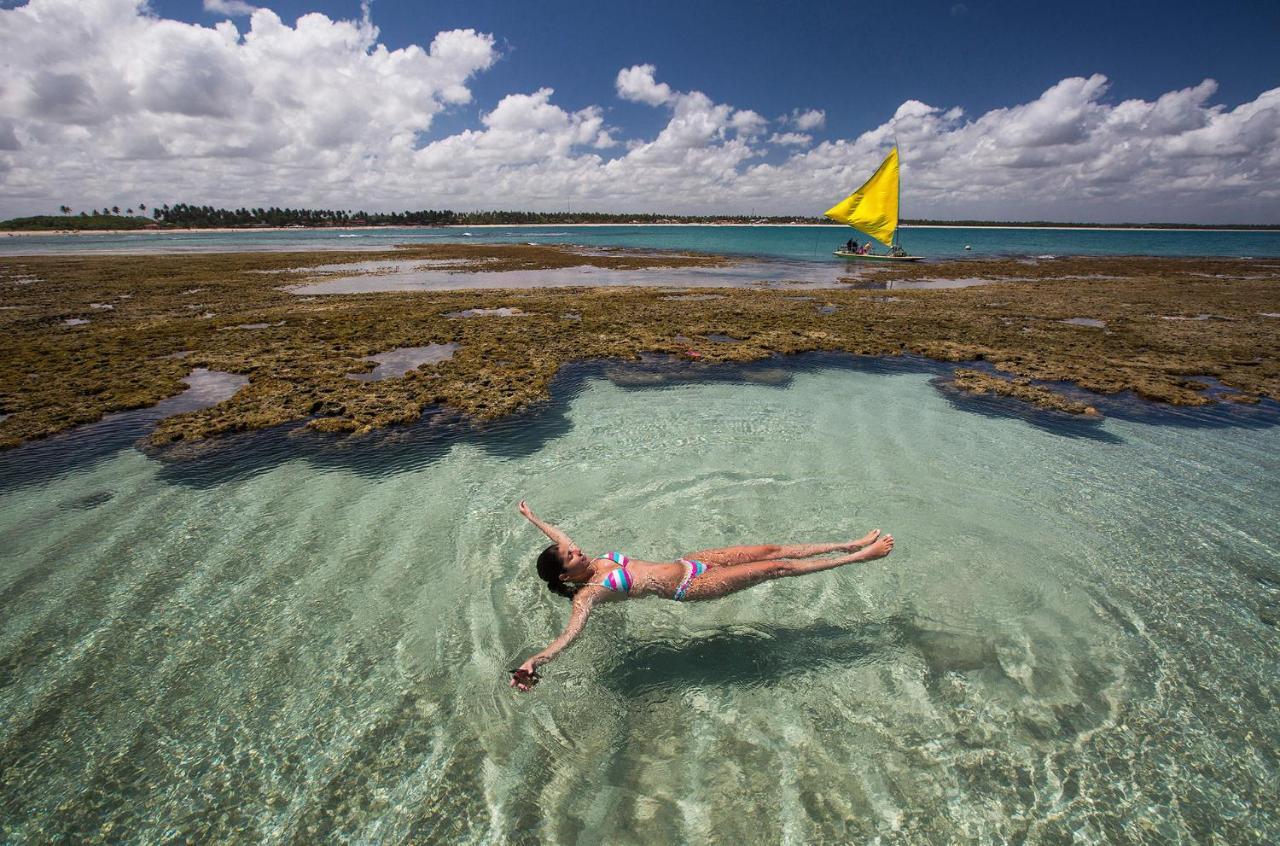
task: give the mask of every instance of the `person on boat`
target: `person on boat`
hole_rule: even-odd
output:
[[[857,254],[862,255],[866,255],[870,251],[871,247],[871,242],[868,242],[864,245],[862,245],[857,248]]]
[[[857,247],[856,243],[853,239],[849,239],[846,243],[845,248],[846,252],[853,253]]]
[[[631,559],[618,551],[589,557],[560,529],[536,516],[525,501],[519,502],[519,512],[554,542],[537,557],[537,573],[551,591],[572,601],[572,610],[565,629],[553,642],[512,671],[511,686],[527,693],[539,680],[537,669],[554,658],[579,636],[596,604],[653,596],[679,601],[699,601],[719,598],[770,580],[819,572],[852,563],[873,560],[887,556],[894,548],[894,537],[876,530],[855,541],[792,545],[774,544],[717,548],[694,553],[671,562],[656,562]],[[834,553],[847,553],[831,557],[817,557]]]

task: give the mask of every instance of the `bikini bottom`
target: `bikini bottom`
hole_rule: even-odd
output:
[[[686,566],[686,575],[673,594],[672,599],[676,601],[681,601],[696,578],[706,572],[707,567],[703,562],[689,559],[681,559],[678,561]]]

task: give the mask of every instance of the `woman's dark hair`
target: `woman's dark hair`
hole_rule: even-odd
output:
[[[579,589],[579,585],[562,581],[561,578],[564,572],[564,565],[557,544],[552,544],[541,552],[537,561],[537,573],[547,584],[548,589],[559,595],[572,599]]]

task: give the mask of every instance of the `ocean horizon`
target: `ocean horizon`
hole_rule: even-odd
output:
[[[869,239],[847,227],[817,224],[767,225],[668,224],[484,225],[477,226],[165,231],[57,234],[11,234],[0,239],[0,255],[99,253],[217,252],[221,251],[379,249],[401,244],[466,242],[564,244],[649,250],[686,250],[735,256],[840,263],[831,253],[851,238],[865,243]],[[1225,257],[1280,257],[1280,231],[1172,229],[956,226],[902,226],[901,242],[912,253],[930,259],[1096,256]]]

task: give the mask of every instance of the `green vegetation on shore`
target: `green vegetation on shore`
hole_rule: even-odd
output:
[[[1091,409],[1052,390],[1052,383],[1069,382],[1099,393],[1134,392],[1145,399],[1182,405],[1206,405],[1204,376],[1220,381],[1239,403],[1280,395],[1280,261],[1222,259],[1080,258],[1028,263],[1014,260],[962,261],[880,271],[835,290],[700,289],[695,295],[663,288],[606,288],[437,291],[298,296],[283,289],[309,280],[302,268],[385,259],[452,261],[465,273],[585,266],[652,269],[657,282],[666,266],[724,264],[719,257],[628,253],[586,254],[551,246],[442,244],[375,252],[271,253],[92,256],[19,256],[0,259],[0,412],[0,448],[47,436],[118,410],[147,406],[183,390],[182,379],[194,366],[246,374],[250,380],[233,398],[211,408],[162,420],[152,438],[157,443],[197,440],[227,432],[301,422],[317,430],[358,432],[415,421],[429,405],[444,406],[479,419],[502,417],[543,399],[560,366],[576,360],[666,354],[707,364],[821,350],[880,356],[909,353],[947,361],[986,361],[995,371],[962,370],[954,381],[956,389],[1001,394],[1062,411],[1089,414]],[[396,379],[362,383],[346,377],[372,368],[366,357],[398,347],[458,343],[454,358]],[[931,279],[985,277],[1000,284],[945,290],[876,290],[884,281],[924,276]],[[520,316],[449,317],[454,311],[517,308]],[[1073,325],[1081,317],[1106,325]]]
[[[646,213],[490,211],[456,212],[448,210],[423,210],[386,213],[324,209],[301,209],[269,207],[227,209],[178,203],[152,209],[152,218],[101,213],[56,216],[44,215],[0,221],[0,230],[23,231],[168,229],[304,227],[311,228],[441,226],[608,224],[612,225],[695,224],[772,225],[817,224],[840,226],[820,216],[670,215]],[[903,219],[904,226],[1076,228],[1111,228],[1280,231],[1280,224],[1209,225],[1205,224],[1141,223],[1106,224],[1039,221],[1014,221]]]
[[[144,217],[107,214],[85,214],[74,216],[62,216],[44,215],[9,219],[0,222],[0,229],[15,231],[107,231],[152,229],[159,228],[155,222]]]

